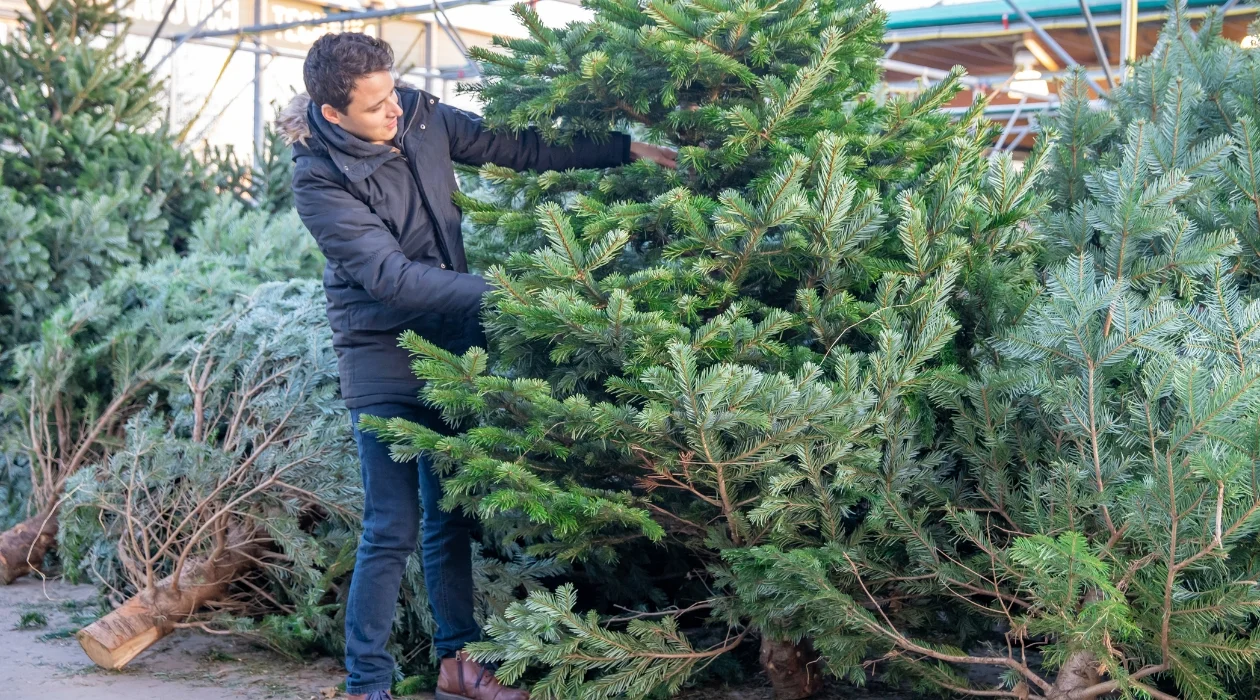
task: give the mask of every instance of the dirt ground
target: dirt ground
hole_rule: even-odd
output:
[[[336,696],[333,690],[343,679],[338,663],[330,658],[309,664],[295,663],[236,639],[183,630],[166,637],[121,671],[104,671],[91,663],[71,634],[91,618],[95,588],[29,577],[0,588],[0,700],[318,700]],[[23,617],[31,629],[21,629]]]
[[[232,637],[222,637],[182,629],[155,644],[122,671],[104,671],[90,662],[73,637],[73,632],[94,619],[95,589],[90,586],[73,586],[60,581],[29,577],[0,588],[0,700],[320,700],[346,697],[335,691],[343,676],[338,659],[323,659],[309,663],[296,663]],[[678,700],[771,700],[770,688],[714,689],[693,692]],[[907,696],[835,687],[815,700],[910,700]],[[409,696],[409,700],[433,700],[430,694]]]

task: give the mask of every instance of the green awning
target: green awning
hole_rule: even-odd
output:
[[[918,9],[888,12],[887,30],[900,30],[968,24],[999,23],[1007,16],[1013,24],[1022,21],[1004,0],[987,0],[982,2],[942,5]],[[1078,0],[1019,0],[1019,4],[1033,19],[1056,19],[1082,16]],[[1119,14],[1122,4],[1117,0],[1100,0],[1088,3],[1091,10],[1095,15]],[[1168,3],[1164,0],[1137,0],[1139,12],[1166,10]],[[1189,0],[1187,4],[1193,9],[1223,4],[1218,0]]]

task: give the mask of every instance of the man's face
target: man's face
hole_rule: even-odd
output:
[[[403,112],[400,105],[392,76],[386,70],[359,77],[351,93],[351,101],[344,113],[327,104],[321,106],[322,115],[331,123],[339,125],[348,132],[368,142],[380,144],[388,142],[397,134]]]

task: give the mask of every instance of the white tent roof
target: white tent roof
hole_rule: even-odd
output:
[[[454,8],[446,12],[453,23],[460,28],[507,36],[525,36],[524,28],[510,11],[516,0],[505,0],[485,5],[470,5]],[[577,4],[563,0],[538,0],[534,8],[549,27],[561,27],[571,22],[589,19],[591,12]]]
[[[469,5],[448,10],[447,14],[458,28],[479,32],[518,37],[525,36],[525,31],[512,13],[511,8],[519,0],[495,0],[487,4]],[[548,26],[559,27],[571,22],[589,19],[591,12],[580,5],[579,0],[536,0],[535,9]],[[928,7],[940,4],[955,4],[976,0],[877,0],[885,10],[901,10]],[[383,5],[387,7],[411,4],[416,0],[389,0]]]

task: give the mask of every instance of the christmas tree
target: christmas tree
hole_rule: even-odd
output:
[[[266,283],[220,317],[208,320],[171,361],[178,383],[159,408],[149,404],[127,421],[125,443],[110,455],[68,477],[61,553],[68,566],[109,584],[123,582],[114,590],[139,596],[80,634],[91,658],[109,668],[121,666],[144,647],[134,640],[147,627],[169,633],[176,624],[198,624],[254,633],[280,647],[331,632],[335,596],[328,595],[333,580],[347,571],[347,555],[355,545],[352,526],[358,489],[354,450],[338,402],[335,356],[324,317],[322,288],[316,280]],[[195,615],[206,604],[213,605],[211,614]]]
[[[167,256],[149,265],[133,265],[118,270],[102,284],[74,296],[45,318],[38,340],[13,349],[12,380],[16,388],[0,404],[6,423],[0,434],[0,446],[6,454],[27,465],[32,489],[26,505],[26,520],[0,536],[0,581],[7,583],[42,564],[45,550],[52,544],[67,480],[85,466],[107,459],[123,439],[128,421],[154,401],[163,404],[166,395],[186,381],[176,369],[186,344],[232,308],[240,296],[249,293],[260,281],[315,277],[323,259],[293,213],[275,221],[262,212],[245,214],[241,205],[225,201],[214,206],[192,230],[188,257]]]
[[[211,187],[195,160],[176,149],[160,124],[157,98],[161,85],[138,60],[123,53],[126,23],[111,3],[98,0],[56,0],[48,4],[30,1],[20,28],[0,50],[0,235],[0,351],[34,338],[42,318],[67,297],[103,282],[113,270],[125,265],[152,261],[185,239],[189,228],[212,199]]]
[[[1090,112],[1083,75],[1068,84],[1057,126],[1062,138],[1052,152],[1055,210],[1038,224],[1046,242],[1046,288],[1014,329],[987,342],[989,360],[965,375],[937,377],[932,402],[953,421],[944,459],[931,473],[878,480],[861,531],[817,548],[766,547],[728,554],[739,599],[772,620],[789,610],[793,629],[811,636],[828,659],[846,659],[855,678],[861,659],[877,658],[890,672],[932,688],[971,696],[1086,699],[1114,695],[1162,698],[1225,698],[1252,691],[1245,683],[1260,657],[1254,620],[1260,504],[1256,469],[1260,419],[1260,377],[1252,357],[1260,305],[1254,292],[1256,172],[1255,96],[1243,76],[1257,74],[1258,56],[1221,37],[1221,17],[1213,14],[1194,32],[1178,6],[1154,50],[1113,93],[1111,110]],[[970,643],[940,630],[912,630],[895,612],[908,606],[970,610]],[[1002,674],[999,684],[975,682],[967,670],[986,666]],[[898,487],[908,479],[930,502]]]
[[[336,654],[344,650],[342,608],[359,536],[362,495],[348,421],[337,391],[336,360],[325,316],[323,288],[313,279],[265,283],[246,293],[233,285],[235,274],[212,286],[217,290],[238,290],[231,300],[217,298],[195,283],[174,286],[199,291],[199,310],[180,324],[150,308],[151,332],[180,349],[164,358],[162,387],[123,405],[127,424],[112,437],[123,444],[93,446],[90,463],[66,477],[65,495],[58,507],[58,552],[67,578],[95,582],[118,608],[80,633],[79,639],[93,660],[107,668],[120,668],[160,637],[183,626],[241,635],[295,657],[313,650]],[[434,627],[417,555],[410,559],[392,645],[405,670],[432,670]],[[508,561],[475,556],[479,617],[503,613],[514,591],[540,589],[540,578],[557,573],[556,563],[516,553]],[[195,251],[172,267],[145,269],[145,279],[197,278],[191,266],[204,257]],[[229,236],[195,238],[197,242],[233,251]],[[265,229],[250,231],[239,240],[280,239]],[[284,256],[264,247],[262,259],[275,262]]]
[[[811,658],[807,630],[793,624],[790,606],[773,616],[743,600],[728,561],[765,546],[808,547],[845,540],[856,527],[876,473],[930,473],[944,456],[921,450],[936,429],[928,391],[937,377],[979,364],[977,342],[1013,321],[1034,294],[1035,236],[1023,223],[1046,202],[1032,187],[1044,161],[1040,152],[1020,171],[1005,157],[984,157],[993,132],[980,117],[983,103],[954,121],[937,110],[960,90],[956,75],[911,99],[873,100],[882,14],[863,2],[640,2],[594,0],[595,19],[552,31],[524,6],[516,9],[532,36],[503,42],[505,53],[481,52],[486,121],[504,129],[536,128],[554,142],[619,126],[680,149],[677,173],[640,162],[606,173],[511,174],[489,167],[482,174],[496,197],[459,203],[494,245],[518,251],[486,274],[495,286],[484,314],[490,348],[453,357],[419,336],[404,336],[429,400],[460,430],[449,438],[399,420],[364,422],[396,443],[399,456],[428,449],[448,476],[446,506],[477,512],[491,537],[573,563],[572,577],[600,591],[581,597],[573,586],[533,594],[487,626],[491,637],[474,654],[501,662],[500,676],[512,682],[537,666],[533,698],[639,697],[678,689],[693,673],[756,638],[778,698],[804,697],[816,690],[820,671],[851,674],[854,658]]]

